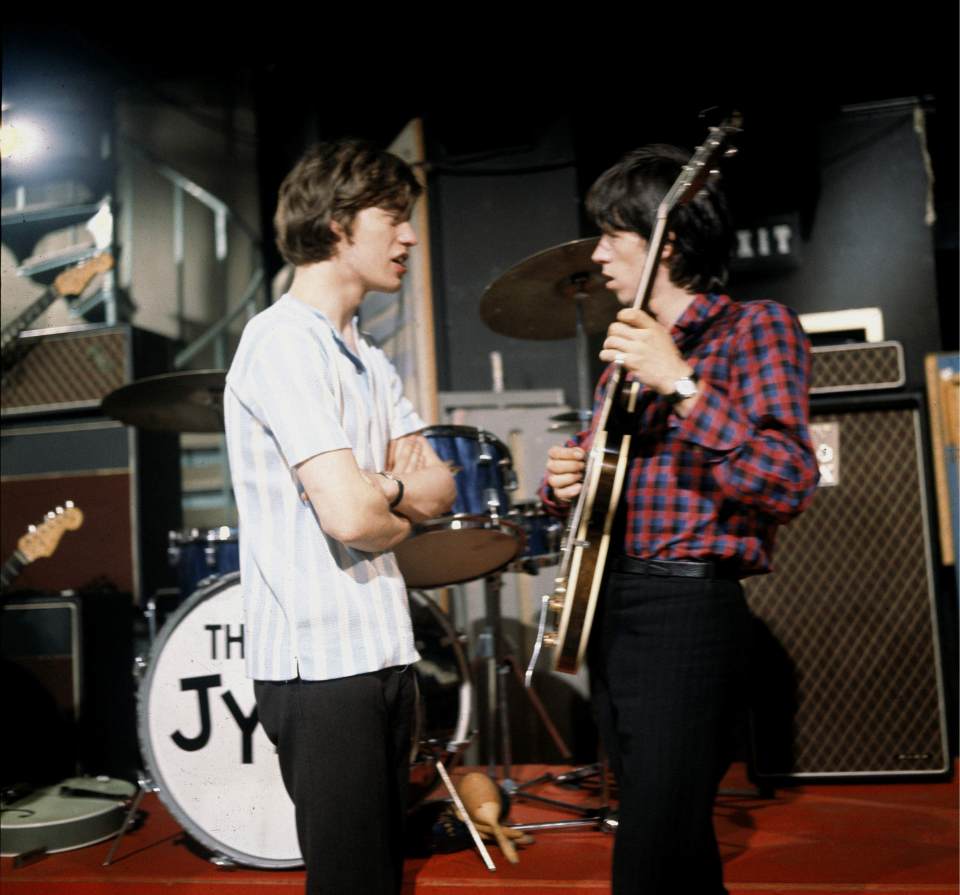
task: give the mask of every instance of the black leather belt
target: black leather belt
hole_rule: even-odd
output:
[[[614,572],[644,576],[719,579],[737,579],[741,576],[736,568],[729,564],[710,561],[689,561],[643,560],[625,555],[613,557],[610,563],[610,569]]]

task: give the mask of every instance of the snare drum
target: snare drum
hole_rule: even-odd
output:
[[[563,539],[564,525],[561,520],[547,513],[540,501],[535,500],[517,503],[509,512],[509,519],[522,527],[525,534],[525,548],[511,565],[511,570],[535,573],[539,568],[558,564]]]
[[[212,576],[221,577],[229,573],[239,571],[238,529],[227,526],[221,526],[215,529],[201,530],[196,528],[183,531],[170,531],[168,537],[168,562],[178,569],[178,579],[181,595],[185,597],[195,591]]]
[[[393,549],[408,587],[427,588],[455,584],[480,578],[503,567],[523,549],[523,529],[506,518],[510,506],[508,493],[517,487],[510,453],[506,445],[489,432],[465,426],[434,426],[421,431],[440,458],[449,464],[454,472],[457,495],[451,514],[417,525],[411,537]]]
[[[252,681],[245,675],[242,593],[238,574],[231,574],[192,594],[167,621],[153,645],[138,694],[138,733],[144,762],[164,804],[186,832],[210,850],[243,865],[266,868],[289,868],[302,866],[295,825],[294,808],[281,779],[276,752],[258,723]],[[459,639],[441,611],[425,595],[410,593],[414,635],[424,659],[415,666],[421,697],[418,718],[421,738],[442,761],[451,758],[468,739],[471,696],[468,667]],[[414,766],[411,771],[411,792],[421,799],[432,784],[433,766]]]

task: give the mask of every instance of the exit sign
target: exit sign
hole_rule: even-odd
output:
[[[800,265],[800,255],[799,214],[788,214],[768,217],[744,227],[737,228],[735,232],[735,242],[730,268],[737,272],[772,272],[793,269]]]

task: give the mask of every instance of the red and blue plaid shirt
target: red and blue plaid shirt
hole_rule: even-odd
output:
[[[808,431],[808,390],[810,359],[807,340],[795,315],[782,305],[767,301],[738,303],[724,295],[704,294],[696,295],[671,330],[674,341],[699,378],[697,402],[687,419],[674,413],[671,404],[654,390],[644,387],[637,408],[638,429],[631,444],[631,460],[625,488],[625,516],[620,513],[623,545],[612,544],[610,549],[643,559],[719,561],[733,565],[744,575],[769,571],[776,527],[800,513],[811,501],[818,479],[818,469]],[[599,380],[595,397],[595,416],[597,420],[611,366]],[[567,443],[589,449],[593,432],[585,430]],[[544,495],[549,506],[560,507]]]

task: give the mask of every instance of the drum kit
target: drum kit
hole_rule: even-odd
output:
[[[252,684],[244,674],[243,612],[236,527],[170,532],[169,559],[178,574],[181,603],[158,630],[150,614],[151,646],[147,658],[138,659],[138,733],[145,769],[135,801],[105,863],[109,864],[146,791],[154,790],[187,833],[212,853],[216,864],[276,868],[300,866],[293,807],[280,779],[274,750],[258,722]],[[492,433],[466,426],[440,425],[421,430],[435,451],[455,472],[457,498],[450,514],[424,523],[394,551],[407,584],[415,639],[422,660],[415,666],[421,695],[410,777],[413,800],[423,799],[436,783],[436,765],[451,765],[471,741],[472,676],[460,636],[441,607],[422,590],[485,579],[489,616],[495,616],[502,573],[531,573],[558,562],[564,526],[537,501],[510,502],[517,485],[510,449]],[[618,310],[590,256],[597,240],[587,238],[538,253],[505,272],[483,293],[480,314],[493,331],[521,338],[549,339],[576,338],[580,406],[590,404],[586,334],[605,330]],[[138,428],[170,432],[223,433],[223,370],[166,374],[130,383],[107,396],[101,405],[107,415]],[[506,714],[492,673],[502,673],[501,656],[488,656],[491,721]],[[561,426],[589,419],[589,412],[575,411],[568,418],[554,418]]]

